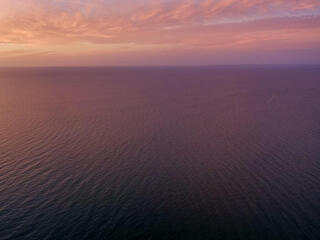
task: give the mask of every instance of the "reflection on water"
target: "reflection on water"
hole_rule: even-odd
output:
[[[320,239],[320,233],[320,72],[320,67],[240,67],[138,68],[74,68],[0,69],[0,239],[244,239]]]

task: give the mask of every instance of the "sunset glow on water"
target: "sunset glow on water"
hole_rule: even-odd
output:
[[[320,240],[320,0],[49,0],[0,0],[0,240],[241,240]]]

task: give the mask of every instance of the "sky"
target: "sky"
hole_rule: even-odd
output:
[[[0,0],[0,66],[97,66],[120,65],[199,65],[222,64],[320,64],[320,0],[22,0]]]

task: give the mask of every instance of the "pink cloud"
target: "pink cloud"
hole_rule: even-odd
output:
[[[107,42],[112,38],[122,33],[129,32],[137,32],[155,28],[161,31],[164,26],[168,28],[177,26],[185,27],[207,23],[219,23],[219,20],[231,20],[235,22],[240,21],[249,16],[253,18],[266,17],[272,18],[276,12],[297,13],[306,13],[319,8],[320,2],[315,0],[292,1],[284,0],[220,0],[222,1],[213,0],[191,1],[193,0],[175,1],[170,3],[154,4],[150,3],[143,8],[133,10],[126,15],[117,14],[111,9],[104,5],[102,1],[95,0],[90,3],[86,1],[67,1],[68,5],[67,9],[62,9],[52,4],[46,5],[35,0],[31,1],[29,0],[27,9],[11,13],[0,19],[0,42],[44,42],[97,41]]]
[[[264,50],[319,48],[320,44],[320,1],[315,0],[200,0],[146,1],[142,0],[122,1],[91,0],[72,0],[66,1],[54,0],[50,1],[30,0],[21,1],[13,0],[0,0],[0,8],[4,9],[0,14],[0,46],[4,44],[17,45],[27,44],[31,46],[46,46],[52,52],[61,45],[71,45],[81,43],[88,43],[85,50],[88,54],[97,53],[89,45],[122,44],[128,44],[127,49],[133,44],[141,46],[153,45],[153,52],[161,52],[164,46],[172,51],[180,52],[205,49],[212,54],[216,51],[226,49],[242,50],[243,49],[260,51]],[[0,54],[4,59],[9,55],[0,49]]]

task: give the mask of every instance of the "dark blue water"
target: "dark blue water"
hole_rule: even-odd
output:
[[[66,68],[0,69],[0,239],[69,239],[73,240],[90,239],[314,239],[320,239],[320,66],[244,66],[240,67],[115,68]]]

